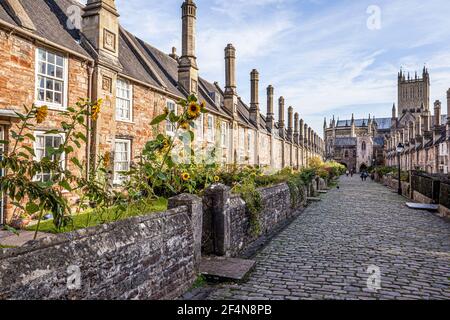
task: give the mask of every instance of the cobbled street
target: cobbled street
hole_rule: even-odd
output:
[[[427,211],[411,210],[405,206],[406,199],[399,196],[390,189],[374,182],[362,182],[358,175],[352,178],[342,177],[340,183],[340,189],[333,189],[323,196],[323,200],[310,206],[289,226],[272,240],[255,258],[258,264],[246,283],[235,285],[224,285],[219,287],[210,294],[209,299],[401,299],[450,299],[450,223]],[[380,273],[379,284],[376,277],[367,272],[370,267],[374,270],[378,267]]]

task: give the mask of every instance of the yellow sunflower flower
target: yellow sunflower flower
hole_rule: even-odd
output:
[[[183,181],[188,181],[190,180],[190,176],[188,172],[187,174],[186,172],[182,174],[181,177]]]
[[[100,99],[92,106],[92,120],[97,122],[98,116],[101,110],[101,106],[104,100]]]
[[[189,122],[187,121],[183,121],[180,123],[180,127],[185,130],[188,130],[190,125],[189,126]]]
[[[200,115],[201,111],[201,107],[195,102],[191,102],[188,107],[188,111],[187,112],[190,119],[194,119],[198,117]]]
[[[36,120],[38,124],[42,123],[46,118],[48,114],[48,107],[46,106],[41,106],[43,107],[38,108],[36,112]]]
[[[214,176],[214,182],[216,182],[216,183],[220,181],[220,177],[218,176]]]
[[[105,168],[109,167],[111,161],[110,154],[109,152],[106,152],[103,159],[103,164]]]

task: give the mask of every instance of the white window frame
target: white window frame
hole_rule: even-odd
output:
[[[35,85],[34,87],[35,105],[40,106],[47,105],[49,109],[62,110],[66,110],[68,102],[68,58],[67,54],[60,53],[45,47],[37,47],[35,51]],[[42,101],[38,100],[39,94],[38,96],[39,82],[39,76],[63,82],[62,95],[62,100],[61,104],[50,102]],[[63,61],[63,78],[52,77],[45,74],[41,74],[39,71],[39,50],[44,50],[45,52],[54,54],[56,56],[62,57]],[[44,90],[44,101],[46,95]],[[56,67],[56,61],[55,64]]]
[[[168,121],[167,122],[166,120],[165,125],[166,134],[170,136],[174,136],[175,134],[175,130],[176,130],[175,126]],[[175,101],[171,100],[167,99],[169,100],[166,100],[166,106],[169,111],[169,115],[171,111],[170,107],[169,109],[169,103],[171,106],[172,104],[174,109],[173,110],[176,116],[178,112],[177,103],[176,105]],[[169,129],[169,124],[171,127],[171,129]]]
[[[222,122],[221,125],[221,144],[223,148],[227,148],[228,144],[228,123],[226,122]]]
[[[133,86],[131,82],[127,80],[118,78],[116,81],[116,108],[115,117],[116,121],[127,122],[132,122],[133,120]],[[118,101],[120,100],[129,102],[129,118],[119,116],[118,113]],[[129,98],[123,97],[119,97],[119,88],[120,88],[124,89],[129,91]],[[121,86],[119,87],[119,83],[127,85],[125,89]]]
[[[37,143],[39,137],[44,137],[44,143],[43,150],[44,148],[43,157],[45,157],[45,146],[45,137],[60,137],[61,139],[61,143],[64,143],[65,137],[65,133],[45,134],[45,131],[34,131],[35,142],[33,144],[33,148],[35,155],[34,159],[35,161],[39,161],[43,158],[39,159],[37,156],[38,152]],[[60,161],[62,165],[62,169],[66,169],[66,156],[64,151],[61,155],[61,157]],[[43,172],[33,177],[33,181],[38,181],[45,182],[41,179],[43,179],[44,174]],[[49,172],[50,176],[51,178],[51,172],[50,174]]]
[[[117,185],[121,185],[121,184],[128,179],[121,177],[120,178],[120,173],[125,171],[118,171],[116,170],[117,156],[117,150],[116,152],[117,147],[117,143],[123,143],[127,144],[127,151],[128,171],[131,167],[131,155],[132,141],[128,139],[115,139],[114,144],[114,173],[113,184]],[[125,161],[120,161],[123,162]]]
[[[195,133],[197,136],[197,140],[199,141],[203,141],[204,139],[204,114],[201,114],[199,117],[194,123],[196,131]]]
[[[215,131],[214,120],[214,116],[212,115],[207,115],[207,141],[210,142],[214,142],[215,138]],[[209,126],[209,121],[211,118],[211,129]]]
[[[244,128],[240,128],[238,129],[239,137],[239,158],[242,163],[245,159],[245,130]]]

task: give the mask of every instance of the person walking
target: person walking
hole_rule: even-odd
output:
[[[346,176],[348,177],[350,172],[349,171],[348,169],[346,172]]]

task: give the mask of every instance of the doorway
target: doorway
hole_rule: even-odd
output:
[[[368,168],[366,164],[362,164],[360,167],[360,171],[358,172],[364,172],[368,171]]]

